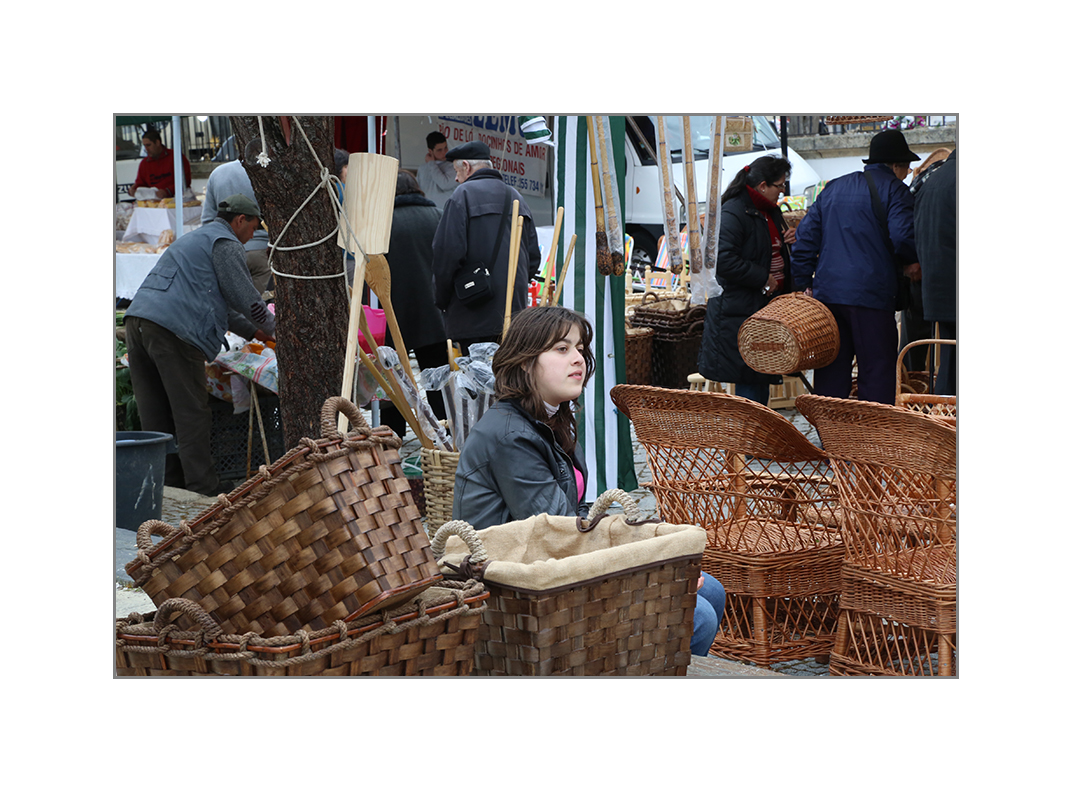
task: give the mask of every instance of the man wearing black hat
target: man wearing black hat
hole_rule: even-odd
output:
[[[435,302],[444,313],[447,336],[461,344],[464,353],[470,344],[479,341],[497,341],[502,332],[507,293],[510,229],[513,201],[519,201],[519,217],[524,218],[512,302],[512,315],[525,307],[529,281],[537,274],[540,266],[540,250],[530,208],[517,190],[504,183],[502,174],[492,166],[489,147],[481,141],[473,141],[450,150],[446,156],[454,165],[458,187],[447,202],[433,241],[433,267]]]
[[[276,321],[254,286],[247,264],[245,246],[260,225],[260,213],[254,200],[237,193],[219,202],[217,218],[173,242],[143,281],[124,317],[132,384],[143,430],[173,434],[179,447],[178,458],[169,454],[165,472],[165,484],[215,496],[221,488],[210,447],[212,418],[206,384],[205,363],[214,360],[224,345],[226,329],[246,338],[273,339]]]
[[[863,171],[834,179],[824,188],[799,225],[790,256],[795,290],[807,289],[831,310],[839,329],[841,347],[833,363],[815,371],[815,394],[844,398],[850,395],[854,357],[857,363],[857,397],[864,400],[894,405],[895,397],[898,338],[895,316],[900,277],[903,273],[919,281],[920,271],[914,237],[913,196],[905,182],[912,161],[919,160],[898,129],[874,135]]]

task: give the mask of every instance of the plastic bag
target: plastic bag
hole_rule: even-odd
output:
[[[408,403],[425,435],[444,451],[454,451],[451,438],[441,425],[428,403],[419,393],[404,370],[396,350],[388,346],[380,346],[377,351],[380,365],[392,375],[402,394]]]

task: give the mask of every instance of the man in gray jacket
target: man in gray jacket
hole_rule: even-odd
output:
[[[133,390],[144,430],[174,434],[179,448],[178,459],[170,454],[165,469],[165,484],[208,495],[219,494],[220,483],[211,454],[212,415],[208,402],[205,363],[214,360],[223,347],[226,329],[248,339],[272,340],[275,333],[275,318],[255,289],[245,262],[244,246],[261,222],[258,209],[252,200],[237,193],[220,202],[217,219],[183,236],[169,246],[143,282],[127,310],[124,319]]]
[[[447,158],[454,163],[458,187],[447,202],[433,241],[433,268],[435,303],[445,314],[446,331],[449,338],[461,344],[464,354],[472,343],[484,341],[497,342],[502,332],[506,305],[509,257],[510,225],[513,201],[519,201],[519,216],[524,218],[511,306],[512,315],[526,307],[528,282],[539,272],[541,254],[530,208],[517,190],[504,183],[502,174],[491,166],[489,147],[484,142],[474,141],[448,151]],[[460,275],[468,275],[480,265],[485,265],[491,276],[491,293],[479,304],[467,304],[460,299],[459,290]]]

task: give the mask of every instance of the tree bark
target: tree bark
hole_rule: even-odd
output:
[[[289,145],[279,116],[264,116],[261,120],[271,162],[264,168],[253,160],[243,162],[252,184],[273,244],[285,247],[307,245],[328,237],[322,244],[297,250],[277,250],[272,254],[277,320],[276,351],[279,368],[279,395],[286,448],[293,448],[302,437],[321,438],[320,412],[326,398],[340,395],[345,355],[349,306],[340,248],[332,231],[338,224],[328,192],[321,186],[321,165],[332,171],[334,146],[331,116],[288,117],[290,138]],[[258,116],[230,116],[238,153],[244,152],[247,142],[260,135]],[[308,280],[299,276],[334,275],[339,277]],[[299,121],[317,157],[296,126]],[[315,192],[311,200],[295,215],[301,205]],[[286,235],[280,237],[289,220]]]

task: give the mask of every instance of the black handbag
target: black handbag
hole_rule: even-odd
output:
[[[885,244],[895,262],[895,266],[901,268],[901,257],[895,254],[893,244],[890,237],[886,213],[879,198],[875,183],[871,173],[864,171],[864,175],[868,184],[871,195],[873,210],[882,231]],[[899,271],[897,275],[897,291],[895,303],[895,311],[903,311],[910,307],[911,301],[911,282],[908,276]]]
[[[463,265],[455,279],[454,285],[456,294],[460,302],[470,308],[474,308],[484,304],[493,297],[490,268],[484,264],[479,262],[468,262]],[[491,257],[491,267],[495,267],[509,213],[511,194],[508,190],[499,228]]]

